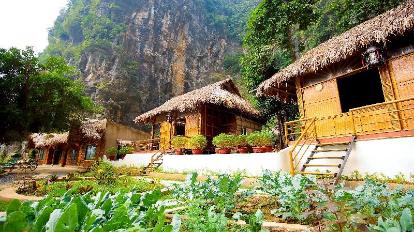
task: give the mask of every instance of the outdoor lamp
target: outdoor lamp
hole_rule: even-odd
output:
[[[375,46],[370,46],[363,54],[363,63],[369,67],[373,67],[382,65],[385,61],[383,53],[380,48],[379,48]]]

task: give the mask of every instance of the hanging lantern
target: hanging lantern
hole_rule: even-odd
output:
[[[171,123],[173,118],[172,119],[172,115],[170,111],[166,116],[167,122]]]
[[[381,66],[383,63],[384,65],[385,59],[383,53],[380,48],[379,48],[375,46],[370,46],[363,54],[363,64],[368,66],[369,68],[374,67]]]

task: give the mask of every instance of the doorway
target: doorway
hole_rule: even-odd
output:
[[[53,163],[51,164],[55,165],[59,164],[60,158],[61,160],[62,152],[60,149],[56,149],[53,154]]]
[[[361,72],[354,75],[342,78],[337,79],[339,95],[342,111],[343,113],[348,112],[352,109],[365,106],[384,102],[385,100],[382,88],[382,84],[381,82],[380,75],[377,69],[373,69]]]

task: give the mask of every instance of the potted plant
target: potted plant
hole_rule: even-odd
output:
[[[264,152],[272,152],[273,150],[273,145],[272,147],[273,141],[273,133],[269,130],[265,130],[261,131],[261,137],[262,143],[261,141],[263,148]]]
[[[124,146],[120,148],[119,151],[119,157],[117,158],[122,159],[127,155],[125,154],[130,154],[134,152],[134,148],[131,146]]]
[[[174,138],[173,136],[171,143],[175,150],[175,154],[177,155],[181,155],[183,154],[183,150],[185,147],[188,141],[187,137],[183,136],[175,136]]]
[[[197,135],[192,137],[188,140],[187,147],[190,149],[192,149],[192,154],[203,154],[203,150],[206,146],[207,144],[207,140],[205,136],[201,135]]]
[[[250,146],[252,146],[252,148],[254,153],[263,153],[264,151],[263,146],[262,148],[263,144],[264,146],[262,138],[261,133],[260,131],[256,131],[247,135],[247,141]]]
[[[215,146],[218,148],[217,153],[220,154],[230,154],[231,152],[231,147],[235,146],[234,145],[235,136],[223,133],[220,134],[214,137],[212,142],[214,146]]]
[[[249,145],[247,141],[247,136],[245,135],[239,135],[235,137],[237,147],[238,151],[238,153],[249,153],[249,149],[248,145]]]
[[[109,147],[106,151],[107,156],[109,160],[115,160],[116,155],[118,151],[117,148],[112,146],[113,147]]]

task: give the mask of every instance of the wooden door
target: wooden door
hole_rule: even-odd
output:
[[[166,150],[170,148],[170,144],[172,129],[172,124],[168,122],[164,121],[166,122],[162,122],[160,128],[160,150]]]

